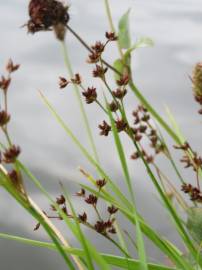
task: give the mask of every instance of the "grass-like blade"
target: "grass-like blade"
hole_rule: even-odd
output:
[[[2,233],[0,233],[0,238],[14,241],[32,246],[44,248],[47,248],[51,250],[56,250],[56,248],[54,244],[48,242],[44,242],[30,239],[17,236],[10,235]],[[125,261],[125,258],[120,256],[115,256],[110,254],[106,254],[100,253],[102,257],[108,264],[119,267],[122,269],[128,269],[128,265]],[[64,250],[69,254],[77,255],[77,256],[81,257],[85,257],[85,252],[81,249],[73,248],[69,248],[63,247]],[[149,263],[148,265],[148,269],[151,270],[178,270],[175,268],[173,268],[161,265]],[[128,262],[131,269],[136,270],[140,269],[139,266],[140,265],[138,260],[130,259],[128,259]]]
[[[132,185],[126,160],[125,155],[121,141],[114,121],[113,116],[111,112],[108,107],[108,114],[111,124],[113,134],[115,143],[122,168],[128,188],[133,204],[133,211],[136,227],[136,234],[137,240],[138,252],[141,264],[141,269],[147,270],[148,269],[147,264],[147,262],[145,250],[144,243],[140,226],[137,214],[135,203],[135,198]]]
[[[126,197],[125,197],[116,184],[113,183],[110,178],[104,171],[101,167],[93,158],[72,132],[64,122],[62,119],[55,110],[45,96],[41,93],[40,93],[43,100],[47,107],[59,124],[64,130],[66,133],[72,140],[80,150],[82,153],[87,159],[97,170],[102,176],[104,178],[107,180],[108,180],[108,184],[112,191],[117,195],[124,205],[125,205],[130,209],[132,209],[132,205],[131,204]]]

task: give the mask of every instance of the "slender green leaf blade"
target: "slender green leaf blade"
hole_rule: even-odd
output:
[[[118,32],[119,42],[122,49],[126,49],[130,48],[131,41],[130,34],[129,23],[129,19],[130,9],[127,9],[129,10],[125,13],[123,15],[120,19],[119,22],[119,30]]]
[[[139,261],[132,259],[128,259],[127,263],[124,257],[116,256],[110,254],[106,254],[100,253],[100,254],[107,263],[111,265],[119,267],[123,269],[128,269],[129,266],[131,268],[129,269],[138,270],[139,268]],[[48,242],[44,242],[35,240],[7,234],[1,233],[0,234],[0,238],[14,241],[28,245],[44,248],[47,248],[52,250],[56,250],[56,248],[54,244]],[[67,253],[81,257],[85,257],[85,252],[81,249],[73,248],[69,248],[63,247],[63,248]],[[155,264],[148,264],[148,269],[151,270],[173,270],[177,268],[173,268],[161,265]]]

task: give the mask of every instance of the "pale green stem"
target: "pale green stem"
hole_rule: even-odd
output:
[[[88,118],[85,111],[81,98],[78,86],[77,87],[74,83],[74,88],[75,92],[79,105],[80,109],[83,119],[84,123],[88,136],[89,140],[93,153],[94,156],[98,164],[99,162],[99,160],[96,148],[91,130],[89,123]],[[65,43],[64,41],[60,43],[62,43],[62,47],[65,64],[68,71],[70,77],[72,77],[74,76],[73,72],[69,58],[67,48]]]

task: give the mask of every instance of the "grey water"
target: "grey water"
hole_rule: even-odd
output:
[[[22,147],[21,159],[26,165],[41,181],[43,185],[50,193],[54,197],[60,193],[59,181],[63,182],[72,195],[78,188],[77,183],[85,181],[77,169],[79,165],[96,176],[95,172],[76,147],[54,120],[40,98],[39,90],[43,92],[62,116],[85,147],[90,149],[88,140],[73,89],[58,90],[58,77],[66,74],[61,47],[54,37],[52,33],[41,33],[34,35],[27,35],[26,29],[21,27],[28,20],[27,9],[27,1],[21,0],[1,0],[0,5],[0,75],[4,72],[5,62],[11,57],[14,62],[22,64],[20,70],[14,74],[12,83],[9,93],[9,110],[12,116],[9,130],[14,142]],[[166,106],[173,113],[184,134],[187,139],[197,151],[201,151],[201,120],[197,113],[198,106],[194,101],[189,77],[195,64],[202,59],[202,4],[200,0],[163,0],[159,1],[149,0],[111,0],[114,21],[116,25],[122,14],[131,6],[131,32],[133,41],[146,36],[152,38],[155,44],[153,48],[138,49],[133,56],[134,79],[138,87],[156,109],[166,120]],[[139,210],[157,231],[175,243],[180,243],[173,226],[159,199],[141,164],[129,160],[129,166],[137,196]],[[60,256],[51,251],[44,250],[5,240],[0,239],[0,270],[66,269]],[[104,1],[99,0],[78,1],[71,1],[71,25],[90,44],[103,39],[105,31],[109,29],[104,10]],[[32,232],[36,222],[22,209],[15,202],[4,190],[0,189],[0,232],[36,239],[47,240],[47,236],[43,230]],[[90,121],[93,134],[96,143],[102,166],[113,179],[118,182],[123,191],[127,192],[124,187],[120,164],[111,138],[104,138],[99,136],[98,125],[105,117],[101,111],[94,105],[85,106]],[[68,32],[66,40],[74,71],[80,73],[86,85],[97,85],[102,96],[102,88],[97,81],[92,81],[90,76],[92,67],[86,64],[87,53]],[[112,245],[89,231],[85,231],[99,250],[118,254]],[[27,180],[26,185],[32,197],[44,210],[48,210],[49,206],[45,197]],[[148,253],[152,260],[167,260],[148,242]],[[105,57],[111,62],[119,56],[115,46],[111,44]],[[159,162],[164,171],[168,172],[174,183],[179,183],[174,173],[170,172],[170,167],[159,157]],[[131,112],[138,103],[130,92],[127,99],[127,113]],[[83,207],[82,202],[73,196],[73,202],[80,212]],[[133,151],[132,147],[126,140],[126,153],[129,157]],[[76,244],[68,230],[66,236],[71,243]],[[131,230],[127,223],[121,221],[122,229]],[[193,177],[189,172],[183,172],[184,178]],[[64,232],[65,228],[62,224],[57,223]],[[169,141],[171,147],[173,142]],[[94,218],[92,213],[90,218]]]

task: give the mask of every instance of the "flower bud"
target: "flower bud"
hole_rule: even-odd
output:
[[[201,104],[202,104],[202,62],[198,63],[197,63],[193,71],[192,81],[193,83],[193,89],[196,101]]]

